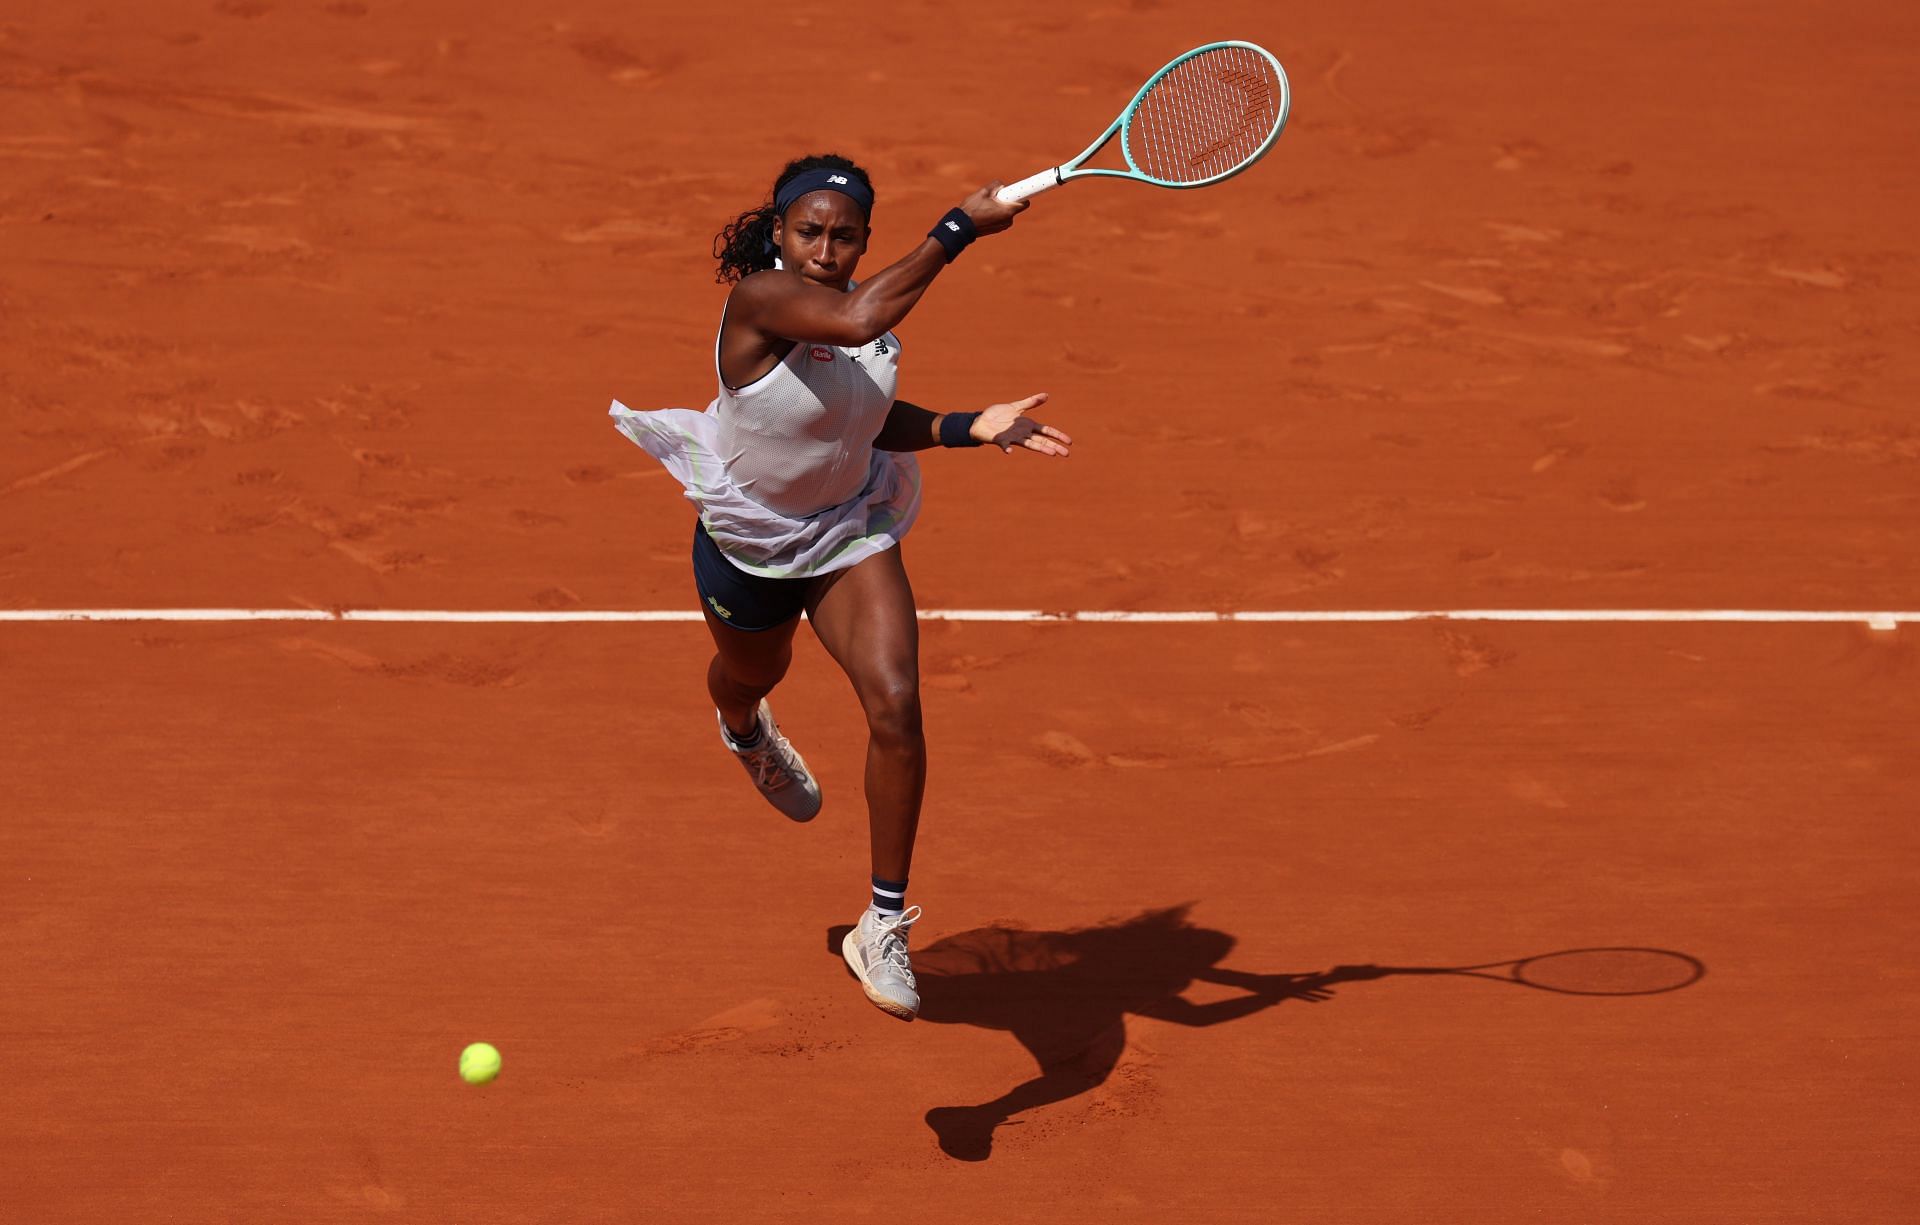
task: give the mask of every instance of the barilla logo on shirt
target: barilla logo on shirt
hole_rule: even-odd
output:
[[[830,362],[835,358],[832,349],[822,346],[813,346],[810,351],[810,355],[813,360],[823,362]]]

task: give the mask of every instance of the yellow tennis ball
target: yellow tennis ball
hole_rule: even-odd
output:
[[[460,1075],[467,1083],[477,1085],[492,1081],[501,1072],[502,1060],[499,1051],[491,1045],[483,1042],[470,1044],[460,1054],[458,1067]]]

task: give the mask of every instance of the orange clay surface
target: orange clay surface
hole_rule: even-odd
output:
[[[1762,1222],[1892,1221],[1913,1216],[1920,676],[1913,627],[1432,624],[1391,625],[927,625],[921,646],[933,774],[913,883],[925,1018],[905,1027],[868,1006],[828,948],[864,902],[863,727],[846,683],[808,638],[775,706],[824,781],[824,815],[796,828],[764,807],[714,740],[701,626],[0,625],[0,1218],[9,1221]],[[712,234],[798,153],[833,147],[870,167],[881,191],[870,261],[884,265],[980,181],[1019,177],[1073,154],[1168,55],[1218,36],[1265,43],[1293,73],[1294,120],[1262,166],[1203,193],[1074,183],[962,257],[903,326],[906,397],[958,409],[1047,389],[1073,458],[934,453],[908,560],[924,608],[1920,608],[1920,165],[1915,161],[1920,19],[1903,3],[1468,3],[769,6],[346,0],[11,1],[0,13],[0,596],[6,608],[691,609],[687,503],[605,420],[606,403],[701,406],[712,394]],[[1651,946],[1698,959],[1706,976],[1665,995],[1576,997],[1459,975],[1342,976],[1335,966],[1454,967],[1588,946]],[[504,1051],[497,1083],[463,1086],[454,1061],[476,1039]]]

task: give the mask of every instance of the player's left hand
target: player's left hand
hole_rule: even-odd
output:
[[[1067,457],[1072,439],[1056,428],[1039,423],[1026,416],[1029,411],[1047,401],[1048,395],[1042,392],[1011,403],[995,404],[982,411],[972,424],[970,435],[976,440],[998,446],[1006,453],[1021,448],[1047,455]]]

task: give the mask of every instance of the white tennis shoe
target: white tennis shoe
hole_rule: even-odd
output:
[[[908,930],[922,916],[921,908],[913,905],[900,915],[883,916],[869,908],[842,942],[842,954],[870,1001],[885,1012],[911,1022],[918,1014],[920,1000],[908,953]]]
[[[747,749],[736,744],[723,719],[716,712],[723,743],[742,763],[758,791],[779,811],[796,822],[807,822],[817,815],[823,805],[821,792],[800,754],[780,732],[766,700],[762,698],[756,712],[760,741]]]

